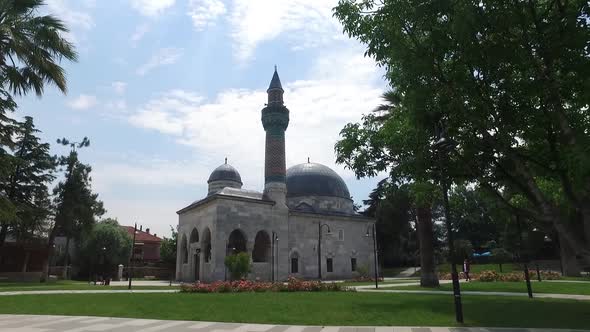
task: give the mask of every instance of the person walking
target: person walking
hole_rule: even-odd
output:
[[[465,258],[463,266],[463,271],[465,275],[466,281],[470,281],[471,279],[469,274],[470,272],[470,263],[468,259],[466,258]]]

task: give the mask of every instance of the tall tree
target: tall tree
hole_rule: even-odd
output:
[[[177,241],[178,233],[171,225],[171,234],[172,234],[170,238],[164,237],[161,243],[160,252],[160,257],[163,262],[174,265],[176,263],[177,255]]]
[[[72,151],[66,156],[59,157],[59,164],[65,168],[65,179],[58,184],[54,189],[55,203],[56,207],[55,222],[49,233],[48,242],[49,255],[53,255],[53,246],[55,238],[58,234],[64,234],[68,240],[72,237],[77,237],[84,232],[89,230],[96,222],[96,218],[102,215],[106,212],[104,209],[103,204],[98,198],[98,194],[92,192],[90,175],[91,167],[79,161],[76,149],[89,146],[89,141],[86,137],[80,142],[71,142],[65,138],[58,140],[58,143],[70,146]],[[48,269],[48,258],[44,263],[44,272],[42,275],[42,282],[47,277]]]
[[[387,135],[404,123],[422,132],[418,140],[430,147],[435,138],[434,125],[442,121],[457,145],[456,151],[447,162],[455,179],[460,177],[472,181],[493,193],[513,212],[552,226],[577,256],[590,266],[590,134],[589,108],[590,102],[590,50],[587,45],[590,35],[590,7],[586,0],[565,1],[561,0],[513,1],[491,0],[409,1],[341,0],[335,10],[335,16],[343,23],[344,31],[367,45],[366,53],[386,68],[386,77],[401,100],[399,104],[409,115],[391,121],[380,135]],[[567,203],[565,207],[559,206],[543,185],[545,180],[556,181]],[[506,187],[519,192],[528,204],[517,206],[505,198]],[[583,226],[582,232],[563,211],[572,209]],[[391,161],[396,154],[382,153],[375,158],[380,162]],[[415,142],[400,142],[411,146]]]
[[[37,135],[40,131],[35,128],[32,117],[25,117],[25,121],[17,126],[15,134],[15,149],[9,173],[5,180],[0,182],[0,190],[15,208],[15,216],[10,223],[2,220],[0,232],[0,246],[3,245],[6,236],[10,231],[19,240],[32,236],[35,231],[42,229],[50,213],[50,207],[48,185],[54,178],[54,173],[56,165],[55,158],[49,154],[49,144],[41,142]]]
[[[41,0],[5,0],[0,2],[0,181],[7,181],[15,161],[10,151],[15,145],[12,139],[16,128],[16,122],[8,115],[18,107],[13,99],[14,95],[22,96],[34,91],[37,96],[41,96],[47,83],[52,84],[65,93],[67,89],[64,69],[60,66],[60,62],[64,59],[76,62],[77,56],[73,45],[65,39],[63,35],[69,31],[62,21],[50,15],[38,15],[40,7],[45,3]],[[17,209],[4,192],[0,192],[0,219],[3,224],[14,221],[17,217],[16,213]]]

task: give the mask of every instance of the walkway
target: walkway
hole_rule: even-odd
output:
[[[380,327],[302,326],[225,323],[189,321],[160,320],[78,316],[49,316],[27,315],[0,315],[0,332],[51,332],[55,331],[70,332],[97,331],[123,331],[127,332],[136,331],[152,332],[156,331],[195,332],[508,332],[540,332],[571,331],[571,330],[516,328],[505,329],[499,328],[470,328],[462,327],[458,328],[436,327]]]

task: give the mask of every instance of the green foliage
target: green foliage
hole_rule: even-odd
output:
[[[500,264],[505,263],[512,262],[514,257],[513,256],[510,252],[503,248],[494,248],[496,249],[492,249],[491,253],[493,261]]]
[[[250,257],[247,253],[243,252],[238,253],[230,255],[225,257],[225,262],[224,260],[225,265],[229,272],[232,280],[238,280],[244,278],[251,272],[251,268]]]
[[[65,168],[65,179],[58,184],[54,190],[56,210],[55,223],[52,233],[53,237],[57,232],[70,237],[76,237],[84,232],[89,230],[96,221],[96,217],[103,215],[106,212],[103,207],[103,203],[98,199],[98,194],[92,192],[90,175],[91,167],[79,161],[77,152],[73,148],[68,155],[59,157],[59,165]],[[84,139],[79,147],[88,146],[87,138]],[[69,142],[65,143],[61,139],[60,144],[69,145]],[[50,242],[54,239],[50,236]]]
[[[590,8],[586,0],[509,2],[498,0],[484,1],[411,1],[341,0],[333,12],[347,34],[367,45],[366,54],[383,66],[392,89],[386,97],[390,102],[375,113],[364,116],[361,123],[346,125],[336,146],[337,160],[354,170],[357,176],[375,175],[379,171],[389,171],[393,178],[419,182],[437,182],[439,164],[445,167],[455,183],[473,183],[491,193],[505,208],[556,229],[581,258],[590,264],[590,183],[590,125],[588,114],[590,99],[590,52],[586,44],[590,37]],[[448,136],[456,142],[455,153],[436,155],[433,144],[438,139],[435,127],[442,123]],[[513,205],[511,199],[515,194],[522,198],[522,204]],[[584,224],[586,240],[580,231],[580,223]]]
[[[119,226],[118,222],[114,219],[105,219],[93,226],[89,232],[82,237],[79,259],[79,264],[85,269],[93,269],[99,266],[104,271],[114,271],[114,267],[119,264],[127,264],[131,252],[132,240],[126,231]]]
[[[74,61],[78,58],[73,45],[63,37],[69,31],[62,21],[51,15],[42,16],[38,15],[44,0],[25,0],[23,1],[4,1],[0,7],[0,25],[1,55],[4,60],[0,66],[0,82],[3,90],[7,86],[12,94],[25,95],[33,90],[40,97],[43,92],[45,83],[52,83],[65,93],[67,89],[64,69],[59,64],[62,59]]]
[[[163,262],[171,264],[175,264],[177,256],[177,241],[178,233],[171,225],[170,227],[172,235],[171,238],[164,237],[161,243],[160,252],[160,258]]]
[[[357,272],[361,278],[370,278],[369,271],[369,269],[368,265],[361,265],[357,266]]]
[[[467,240],[456,240],[454,241],[455,251],[455,262],[459,263],[463,262],[464,259],[471,259],[471,258],[473,254],[473,247],[471,241]]]
[[[51,210],[48,189],[48,185],[54,178],[53,172],[55,171],[56,163],[55,158],[49,154],[49,144],[41,142],[38,136],[39,131],[35,128],[32,117],[25,117],[25,122],[15,124],[13,135],[14,139],[13,152],[9,157],[11,162],[7,165],[6,177],[0,178],[0,195],[5,196],[2,200],[4,207],[0,207],[7,218],[1,219],[2,231],[0,235],[0,244],[2,243],[6,234],[10,233],[18,240],[24,240],[40,234],[45,229]]]

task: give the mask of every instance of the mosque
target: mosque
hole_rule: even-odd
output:
[[[346,184],[340,176],[327,166],[309,162],[286,168],[285,149],[285,132],[289,123],[289,111],[282,100],[284,92],[276,68],[267,91],[268,101],[261,113],[262,124],[266,133],[265,148],[264,192],[243,189],[240,173],[226,162],[213,171],[208,180],[208,192],[207,196],[179,210],[178,238],[176,276],[178,280],[206,282],[229,279],[229,273],[223,263],[227,255],[245,252],[251,257],[252,267],[248,279],[267,280],[284,280],[290,276],[308,279],[348,279],[357,276],[360,269],[373,270],[374,255],[373,240],[374,220],[356,213]]]

